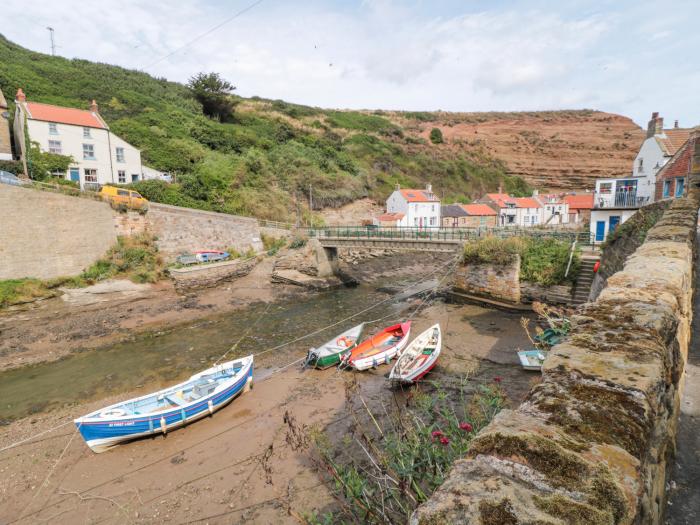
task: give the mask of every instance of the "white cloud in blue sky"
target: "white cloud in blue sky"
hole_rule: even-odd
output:
[[[139,68],[169,79],[183,81],[199,71],[217,71],[237,85],[239,93],[327,107],[465,111],[591,108],[627,115],[643,125],[652,111],[658,111],[670,121],[678,118],[685,127],[700,124],[700,30],[700,0],[636,1],[433,1],[403,2],[386,0],[289,2],[265,0],[241,16],[165,60],[149,65],[253,3],[253,0],[102,0],[94,3],[81,0],[3,0],[3,35],[19,44],[37,51],[49,51],[48,24],[55,28],[59,54]]]

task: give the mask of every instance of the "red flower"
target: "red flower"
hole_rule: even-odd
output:
[[[431,433],[431,435],[433,440],[434,440],[439,437],[443,436],[443,434],[441,431],[437,430],[436,430]]]
[[[440,438],[440,443],[444,445],[450,444],[449,443],[449,439],[447,437],[443,436],[441,437]]]
[[[502,377],[498,376],[497,376],[493,378],[494,382],[499,383],[501,383],[502,379]]]
[[[472,432],[473,428],[471,424],[467,422],[462,422],[464,423],[460,423],[459,428],[467,432]]]

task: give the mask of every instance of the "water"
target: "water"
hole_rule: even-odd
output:
[[[261,351],[295,339],[360,311],[390,296],[371,286],[341,289],[273,303],[269,308],[264,304],[258,304],[224,315],[218,315],[192,325],[180,327],[157,336],[145,334],[131,341],[73,354],[58,361],[29,366],[0,373],[0,421],[6,421],[76,403],[83,403],[113,395],[132,393],[136,389],[142,394],[178,382],[209,366],[225,352],[254,324],[252,329],[235,350],[226,356],[226,360]],[[286,364],[303,356],[309,347],[321,344],[342,331],[359,323],[396,313],[396,321],[407,304],[407,293],[326,331],[262,356],[256,360],[256,367]],[[392,322],[390,318],[380,324],[386,325]],[[435,283],[425,283],[428,288]]]

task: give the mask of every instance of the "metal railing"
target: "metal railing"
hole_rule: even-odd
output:
[[[594,208],[598,209],[613,208],[639,208],[649,203],[650,199],[649,197],[638,196],[636,192],[617,192],[613,195],[610,195],[605,197],[596,195],[594,202]]]
[[[275,228],[278,229],[292,230],[296,227],[291,223],[261,219],[257,219],[259,227]]]
[[[425,228],[354,226],[342,226],[338,227],[301,228],[308,236],[321,239],[326,238],[381,240],[449,241],[468,241],[490,236],[494,236],[502,238],[514,237],[552,238],[585,244],[591,244],[591,235],[589,231],[560,230],[534,227],[530,228],[499,227],[453,228]]]

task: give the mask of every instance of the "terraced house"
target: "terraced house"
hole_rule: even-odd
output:
[[[99,114],[97,103],[93,100],[88,110],[64,107],[28,101],[23,91],[19,89],[16,95],[16,107],[14,123],[14,132],[16,151],[22,158],[26,158],[28,145],[26,141],[37,144],[42,151],[71,156],[73,161],[67,171],[54,173],[52,175],[78,182],[83,189],[96,189],[103,184],[122,184],[138,181],[142,176],[141,155],[139,150],[111,132],[108,125]]]
[[[10,132],[8,107],[1,89],[0,91],[0,160],[12,160],[12,154],[10,138]]]

